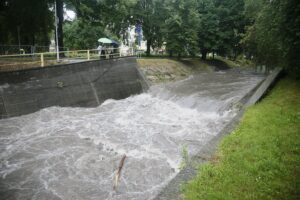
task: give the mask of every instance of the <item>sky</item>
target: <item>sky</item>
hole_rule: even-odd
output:
[[[76,15],[76,13],[74,11],[66,9],[65,7],[64,9],[64,13],[65,11],[64,16],[64,20],[68,20],[73,21],[75,19]]]

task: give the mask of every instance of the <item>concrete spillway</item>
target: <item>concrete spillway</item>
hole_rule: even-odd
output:
[[[183,162],[183,150],[190,157],[196,155],[202,147],[209,143],[238,113],[238,102],[246,96],[264,77],[247,72],[226,71],[205,73],[198,74],[181,81],[151,87],[147,92],[140,94],[143,89],[143,81],[135,67],[135,61],[132,57],[124,60],[105,61],[106,65],[95,62],[90,62],[83,65],[79,63],[74,69],[70,66],[63,66],[57,71],[47,67],[45,72],[31,71],[12,73],[1,78],[1,91],[5,112],[4,117],[37,111],[30,114],[0,120],[0,197],[4,199],[14,199],[92,200],[105,199],[114,200],[135,199],[139,200],[152,199],[179,173]],[[125,153],[126,157],[117,190],[113,190],[114,177],[120,161]],[[20,74],[24,73],[22,78],[10,80]],[[24,109],[23,113],[18,113],[18,108]],[[14,100],[12,95],[16,95],[20,99]],[[40,107],[52,106],[38,111]],[[33,100],[27,95],[32,93]],[[29,94],[21,92],[27,90]]]
[[[108,60],[83,62],[42,68],[12,72],[0,73],[0,118],[12,117],[34,112],[47,107],[54,106],[73,107],[77,106],[84,107],[95,107],[101,104],[107,99],[122,99],[134,94],[141,93],[145,87],[145,83],[138,72],[135,58],[131,57],[116,59]]]

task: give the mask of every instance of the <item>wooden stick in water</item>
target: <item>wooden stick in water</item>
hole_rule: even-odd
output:
[[[121,171],[123,167],[125,159],[126,159],[126,155],[124,154],[119,164],[119,166],[116,174],[115,177],[113,188],[113,190],[117,190],[116,189],[118,185],[121,174]]]

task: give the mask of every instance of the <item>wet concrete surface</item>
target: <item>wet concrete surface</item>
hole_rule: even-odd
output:
[[[145,86],[144,80],[141,76],[137,68],[136,58],[132,57],[123,58],[83,62],[54,66],[9,72],[0,73],[0,118],[4,118],[28,114],[50,106],[87,107],[94,107],[98,106],[106,100],[111,98],[116,99],[122,99],[134,94],[142,93]]]

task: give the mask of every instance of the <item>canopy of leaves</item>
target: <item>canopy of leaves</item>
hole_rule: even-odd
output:
[[[95,26],[90,23],[84,21],[80,19],[76,19],[76,20],[66,23],[64,26],[65,45],[69,48],[72,49],[85,49],[96,48],[97,46],[97,40],[102,36],[104,36],[104,32],[102,27],[100,26]]]
[[[249,22],[246,33],[242,41],[244,45],[247,54],[253,56],[257,63],[266,65],[270,67],[283,66],[299,74],[300,70],[300,58],[298,55],[300,51],[300,2],[296,0],[279,0],[267,1],[255,0],[261,7],[256,15],[253,14],[253,2],[246,0],[246,10],[248,14]]]
[[[48,45],[49,43],[49,34],[53,28],[53,23],[54,19],[52,14],[49,8],[49,4],[50,0],[5,0],[0,2],[0,44],[18,44],[19,35],[21,44],[26,44],[35,45],[33,44]]]
[[[144,37],[147,42],[147,52],[150,53],[150,48],[161,47],[165,42],[168,52],[172,55],[196,55],[201,52],[203,56],[211,51],[234,59],[238,54],[244,54],[249,58],[254,60],[259,64],[265,64],[269,66],[284,66],[292,70],[298,70],[300,63],[298,53],[300,49],[300,2],[296,0],[25,0],[1,0],[0,5],[0,44],[17,44],[19,37],[22,44],[36,44],[45,45],[49,44],[50,36],[54,28],[54,11],[53,6],[55,1],[62,1],[65,7],[76,12],[77,19],[71,22],[64,22],[65,44],[71,48],[93,48],[98,38],[105,36],[125,41],[128,27],[142,22]]]
[[[197,43],[197,28],[199,24],[199,18],[198,13],[196,9],[197,5],[195,0],[177,0],[169,2],[168,7],[168,11],[169,15],[165,23],[165,28],[164,30],[166,34],[167,49],[170,53],[170,55],[175,54],[179,56],[189,54],[195,54],[198,48]]]

